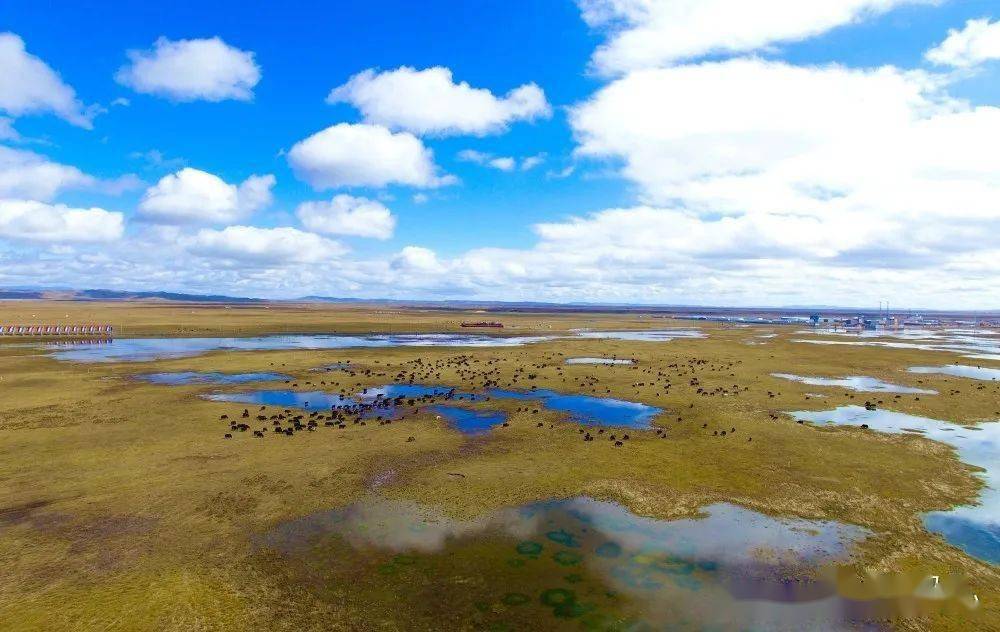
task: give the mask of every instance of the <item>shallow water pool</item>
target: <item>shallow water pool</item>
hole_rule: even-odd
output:
[[[850,376],[842,378],[833,378],[811,377],[782,373],[772,373],[771,376],[812,385],[844,387],[851,390],[865,392],[884,392],[918,394],[937,394],[937,391],[904,386],[894,384],[866,376]]]
[[[953,364],[942,366],[919,366],[911,367],[907,370],[912,373],[929,374],[941,374],[983,380],[1000,380],[1000,369],[994,368]]]
[[[576,357],[566,359],[564,364],[573,365],[634,365],[636,361],[629,359],[605,358],[601,357]]]
[[[975,426],[966,427],[943,421],[884,410],[868,410],[859,406],[846,406],[827,411],[802,411],[791,413],[795,418],[813,422],[857,426],[864,424],[877,431],[896,433],[917,432],[926,437],[956,447],[962,461],[985,469],[983,476],[987,485],[979,499],[980,504],[975,506],[963,506],[944,512],[933,512],[925,515],[924,522],[928,529],[940,534],[949,542],[961,548],[971,555],[994,564],[1000,564],[1000,422],[985,422]]]
[[[386,347],[427,346],[480,347],[494,346],[499,347],[517,346],[552,339],[546,336],[521,336],[507,337],[472,334],[428,334],[324,335],[303,334],[299,335],[282,335],[239,338],[125,338],[74,344],[54,343],[45,345],[57,359],[79,362],[143,361],[167,358],[187,357],[219,350],[267,350],[306,349],[311,350]]]
[[[232,374],[217,372],[189,372],[169,372],[142,374],[135,377],[156,384],[176,385],[199,384],[238,384],[258,382],[283,381],[293,379],[289,376],[277,373],[259,372]]]
[[[258,547],[278,553],[299,571],[304,586],[331,586],[330,596],[337,599],[336,585],[350,584],[353,598],[374,600],[370,612],[378,612],[380,595],[393,594],[392,609],[409,617],[437,617],[438,627],[460,626],[488,629],[547,629],[563,626],[579,629],[839,630],[848,628],[855,617],[871,615],[877,606],[845,596],[834,574],[815,570],[847,559],[852,546],[869,535],[861,528],[830,521],[773,518],[735,505],[720,503],[703,508],[701,518],[660,520],[639,516],[618,504],[580,497],[536,503],[505,509],[473,519],[454,519],[437,508],[408,501],[373,497],[344,508],[321,512],[281,524],[258,539]]]

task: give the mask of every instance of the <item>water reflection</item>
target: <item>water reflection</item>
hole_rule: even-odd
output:
[[[882,381],[875,378],[864,376],[851,376],[840,378],[809,377],[783,373],[772,373],[771,376],[812,385],[843,387],[852,390],[866,392],[885,392],[919,394],[936,394],[936,391],[898,385]]]
[[[564,364],[573,365],[583,364],[606,365],[632,365],[636,363],[635,360],[629,359],[606,358],[600,357],[576,357],[566,359]]]
[[[141,361],[192,356],[218,350],[267,350],[306,349],[310,350],[356,348],[421,346],[483,347],[490,346],[502,347],[515,346],[552,339],[547,336],[520,336],[506,337],[471,334],[383,334],[363,336],[341,335],[288,335],[239,338],[126,338],[100,343],[84,343],[68,347],[51,344],[45,345],[57,359],[81,362]]]
[[[485,393],[490,397],[526,400],[538,400],[548,409],[567,413],[573,421],[590,425],[605,425],[641,429],[650,428],[652,420],[663,410],[659,408],[640,403],[604,397],[560,393],[544,389],[536,389],[529,391],[514,391],[502,389],[490,389]]]
[[[80,362],[139,361],[192,356],[218,350],[348,349],[353,348],[425,346],[477,347],[509,347],[553,340],[564,336],[549,335],[539,336],[503,336],[462,333],[426,333],[412,334],[333,335],[317,334],[276,335],[239,338],[235,337],[193,338],[127,338],[78,343],[68,347],[55,342],[41,344],[59,359]],[[706,336],[698,330],[672,330],[618,331],[574,331],[574,337],[593,339],[604,338],[637,341],[667,341],[679,338],[701,338]]]
[[[933,374],[941,374],[983,380],[1000,380],[1000,369],[986,367],[953,364],[944,366],[915,366],[908,369],[910,373]]]
[[[573,330],[578,337],[590,339],[610,339],[628,341],[668,341],[683,338],[705,338],[706,334],[697,330],[670,329],[666,330],[642,330],[620,331],[603,331]]]
[[[800,332],[819,336],[852,337],[858,339],[853,341],[821,339],[796,339],[792,342],[827,345],[880,346],[890,348],[942,351],[965,354],[965,357],[986,359],[993,358],[1000,359],[1000,338],[992,331],[961,329],[928,330],[923,328],[895,331],[880,330],[872,331],[847,332],[816,330],[809,330]]]
[[[499,411],[471,409],[446,405],[437,405],[430,408],[432,412],[443,417],[452,427],[466,434],[476,435],[487,432],[493,427],[503,424],[507,419],[506,413]]]
[[[171,372],[153,373],[138,375],[138,378],[155,384],[176,385],[199,384],[237,384],[257,382],[282,381],[292,379],[290,376],[276,373],[260,372],[229,374],[218,372]]]
[[[399,408],[444,401],[468,401],[480,404],[473,410],[455,406],[448,406],[436,411],[461,430],[477,433],[503,422],[507,416],[501,411],[489,408],[487,399],[513,399],[525,401],[538,401],[542,407],[567,414],[572,421],[588,425],[600,425],[641,429],[651,427],[651,421],[662,409],[640,403],[608,398],[562,393],[547,390],[515,391],[500,389],[491,389],[482,394],[461,392],[449,387],[408,384],[392,384],[367,388],[354,396],[320,391],[266,390],[232,393],[215,393],[207,396],[211,400],[270,406],[292,407],[315,410],[364,406],[363,415],[396,418],[400,413]]]
[[[370,565],[377,572],[366,574],[375,592],[402,591],[399,606],[405,610],[406,595],[423,593],[432,584],[443,609],[460,608],[471,601],[484,606],[466,614],[485,627],[511,625],[511,618],[536,629],[555,627],[561,619],[586,629],[859,630],[858,619],[889,615],[875,594],[820,568],[847,558],[852,545],[868,535],[863,529],[830,521],[774,518],[723,502],[706,507],[701,518],[666,521],[637,516],[618,504],[579,497],[511,508],[470,520],[456,520],[434,508],[408,501],[376,498],[281,524],[260,539],[259,545],[295,559],[305,557],[305,565],[336,577],[344,566]],[[477,579],[458,583],[440,580],[451,571]]]
[[[868,410],[859,406],[847,406],[828,411],[803,411],[791,413],[795,418],[818,423],[829,423],[857,426],[865,423],[872,429],[890,433],[917,432],[928,438],[955,446],[962,461],[985,469],[983,476],[987,485],[979,499],[979,505],[963,506],[944,512],[932,512],[925,516],[924,523],[929,530],[939,533],[949,542],[961,548],[971,555],[995,564],[1000,563],[1000,423],[990,422],[968,427],[928,418],[883,410]]]

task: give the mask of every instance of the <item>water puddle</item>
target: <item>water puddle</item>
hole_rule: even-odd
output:
[[[57,359],[79,362],[144,361],[168,358],[187,357],[219,350],[275,350],[298,349],[312,350],[387,347],[430,346],[475,347],[509,347],[550,340],[549,336],[523,336],[507,337],[470,334],[407,334],[395,335],[385,334],[364,336],[336,335],[288,335],[239,338],[123,338],[100,342],[86,342],[75,345],[45,345]]]
[[[911,367],[907,370],[912,373],[929,374],[941,374],[983,380],[1000,380],[1000,369],[964,365],[952,364],[943,366],[921,366]]]
[[[454,388],[403,384],[395,384],[369,388],[353,396],[320,391],[264,390],[246,392],[209,394],[207,398],[217,401],[233,402],[265,406],[289,407],[313,410],[335,409],[369,418],[395,419],[401,416],[402,408],[438,404],[436,412],[462,431],[473,433],[482,432],[506,420],[504,411],[492,410],[482,405],[489,399],[510,399],[539,402],[542,407],[567,414],[572,421],[587,425],[600,425],[641,429],[650,428],[652,420],[662,409],[635,402],[583,395],[563,394],[547,390],[518,391],[491,389],[482,394],[457,392]],[[462,400],[479,403],[475,409],[445,404]]]
[[[336,335],[314,334],[279,335],[238,338],[129,338],[86,341],[71,344],[64,342],[44,343],[40,345],[58,359],[79,362],[147,361],[168,358],[187,357],[220,350],[275,350],[298,349],[315,350],[384,347],[435,346],[460,347],[510,347],[553,340],[564,336],[503,336],[460,333],[429,333],[421,334]],[[705,334],[694,330],[649,330],[612,332],[590,331],[575,331],[573,337],[590,339],[609,339],[643,341],[666,341],[678,338],[704,338]]]
[[[856,619],[890,614],[874,597],[853,592],[835,572],[818,571],[848,558],[852,545],[868,535],[863,529],[835,522],[774,518],[731,504],[718,503],[704,508],[702,517],[667,521],[637,516],[618,504],[579,497],[510,508],[472,520],[454,520],[435,508],[410,502],[377,498],[284,523],[260,538],[258,545],[281,554],[307,576],[309,586],[351,585],[352,598],[374,595],[369,612],[377,613],[379,596],[393,594],[391,612],[405,612],[407,617],[431,617],[442,628],[462,626],[480,629],[552,629],[813,630],[859,629],[851,625]]]
[[[851,337],[857,339],[853,341],[821,339],[795,339],[794,342],[813,344],[832,345],[877,346],[892,348],[951,352],[964,354],[965,357],[986,359],[1000,355],[1000,338],[991,330],[957,329],[930,330],[926,329],[908,329],[910,330],[891,331],[881,330],[853,332],[814,330],[807,330],[799,332],[818,336],[835,337]]]
[[[863,392],[885,392],[919,394],[937,394],[936,391],[898,385],[882,381],[875,378],[864,376],[851,376],[840,378],[807,377],[783,373],[771,373],[775,377],[795,381],[810,385],[829,386],[835,386]]]
[[[600,425],[644,429],[651,428],[652,420],[663,410],[645,404],[616,399],[575,394],[565,394],[543,389],[527,391],[514,391],[502,389],[491,389],[485,392],[489,397],[525,400],[538,400],[548,409],[567,413],[573,421],[588,425]]]
[[[646,342],[667,341],[684,338],[706,338],[706,334],[698,330],[672,329],[668,330],[645,330],[623,331],[605,331],[573,330],[578,337],[589,339],[609,339],[627,341],[642,341]]]
[[[917,432],[923,436],[955,447],[962,461],[985,469],[983,476],[987,485],[976,506],[962,506],[945,512],[933,512],[925,515],[924,522],[928,529],[941,535],[949,542],[973,556],[994,564],[1000,564],[1000,422],[987,422],[974,426],[961,426],[943,421],[884,410],[868,410],[859,406],[847,406],[828,411],[803,411],[791,413],[795,418],[819,424],[824,423],[857,426],[864,424],[874,430],[893,433]]]
[[[507,414],[501,411],[480,410],[444,405],[431,406],[429,410],[442,417],[453,427],[463,433],[473,435],[487,433],[492,427],[500,425],[507,420]]]
[[[258,382],[283,381],[293,379],[289,376],[277,373],[261,372],[230,374],[218,372],[187,372],[169,372],[142,374],[135,377],[155,384],[174,385],[203,384],[240,384]]]
[[[635,365],[637,361],[630,359],[606,358],[600,357],[576,357],[566,359],[564,364],[573,365]]]

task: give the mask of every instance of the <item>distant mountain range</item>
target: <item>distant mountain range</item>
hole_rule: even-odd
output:
[[[83,301],[88,300],[153,300],[187,302],[251,303],[266,302],[262,299],[216,295],[206,295],[166,292],[159,292],[123,291],[99,289],[76,290],[70,289],[0,289],[0,299],[71,300]]]
[[[703,316],[770,316],[808,315],[812,313],[855,315],[878,313],[878,308],[842,307],[828,305],[764,306],[739,307],[576,302],[572,303],[552,303],[537,301],[436,300],[404,299],[370,299],[311,295],[293,299],[279,300],[257,298],[156,291],[124,291],[120,290],[20,287],[0,289],[0,300],[133,301],[158,301],[204,303],[251,304],[270,303],[322,303],[389,306],[449,310],[479,310],[493,312],[583,312],[644,313],[658,315]],[[893,309],[894,314],[961,315],[981,317],[998,315],[998,310],[951,310]]]

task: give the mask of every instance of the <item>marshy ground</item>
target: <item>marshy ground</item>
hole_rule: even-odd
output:
[[[996,564],[974,557],[924,527],[923,514],[975,503],[983,491],[982,471],[962,461],[952,446],[911,433],[889,434],[856,427],[797,422],[790,412],[864,405],[966,425],[1000,421],[1000,381],[907,371],[908,367],[956,364],[1000,368],[1000,361],[963,358],[959,353],[911,348],[806,344],[798,327],[734,327],[627,315],[553,314],[489,315],[505,322],[504,335],[553,337],[519,346],[425,346],[227,351],[137,362],[76,362],[59,359],[46,349],[0,341],[0,629],[581,629],[631,629],[644,622],[697,628],[724,585],[706,576],[716,570],[645,541],[634,545],[629,569],[667,554],[666,583],[636,588],[671,598],[643,601],[617,583],[626,580],[600,565],[608,544],[580,525],[579,548],[566,545],[574,528],[561,504],[551,530],[518,529],[502,516],[547,502],[595,503],[623,521],[707,519],[705,508],[720,506],[787,521],[799,531],[834,522],[865,533],[829,559],[787,560],[773,541],[738,556],[739,568],[768,572],[765,582],[816,584],[832,573],[861,601],[912,594],[926,576],[959,577],[965,587],[942,607],[862,611],[879,625],[904,629],[988,629],[1000,622],[1000,573]],[[18,303],[3,304],[6,321],[114,322],[123,336],[243,336],[294,333],[352,334],[454,332],[477,314],[326,307]],[[391,425],[348,415],[343,424],[304,426],[309,413],[211,400],[202,395],[272,388],[354,395],[368,388],[409,381],[475,393],[494,387],[530,392],[532,388],[626,400],[663,409],[648,429],[596,429],[532,400],[496,399],[458,404],[505,414],[506,423],[477,434],[462,433],[421,402],[404,404]],[[158,384],[136,376],[169,372],[266,373],[287,376],[290,382]],[[833,378],[865,376],[938,394],[866,392],[783,379],[776,374]],[[577,337],[572,331],[695,329],[706,336],[653,341]],[[430,545],[370,529],[403,525],[445,530]],[[322,517],[292,548],[274,545],[274,534]],[[632,364],[566,364],[568,358],[631,358]],[[895,588],[860,589],[861,579],[894,577]],[[740,603],[714,625],[739,630]],[[744,516],[716,536],[722,540],[751,527]],[[274,424],[294,430],[292,415],[303,414],[302,431],[275,433]],[[677,592],[696,588],[702,589],[701,602]],[[685,599],[695,604],[690,611],[670,609]],[[966,607],[959,597],[975,594],[976,608]],[[231,430],[230,422],[247,423],[251,431]],[[384,516],[374,509],[406,508]]]

